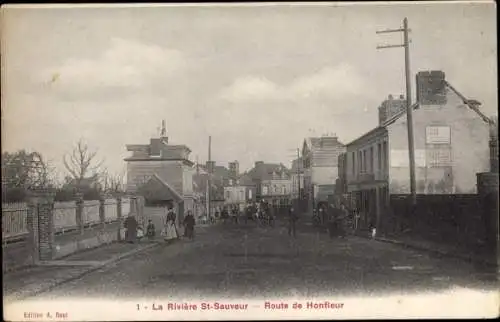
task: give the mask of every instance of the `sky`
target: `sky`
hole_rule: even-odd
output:
[[[496,11],[493,3],[419,3],[385,4],[379,3],[350,5],[345,3],[257,5],[230,5],[129,7],[2,7],[2,152],[23,149],[40,151],[63,175],[62,158],[81,137],[113,173],[123,171],[127,144],[147,144],[152,136],[157,137],[162,118],[166,120],[169,139],[172,144],[185,144],[192,150],[191,161],[206,162],[208,155],[208,137],[212,136],[212,158],[221,166],[238,159],[241,171],[251,168],[255,161],[281,162],[288,166],[306,137],[336,134],[341,142],[347,143],[376,126],[378,121],[378,106],[389,95],[405,94],[404,50],[400,48],[377,50],[377,45],[402,43],[401,33],[377,35],[376,30],[401,27],[403,18],[407,16],[411,32],[410,57],[414,97],[414,75],[421,70],[443,70],[450,83],[466,96],[481,101],[483,111],[488,115],[497,115]]]

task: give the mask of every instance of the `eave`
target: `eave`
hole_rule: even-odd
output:
[[[128,157],[130,158],[126,158],[123,160],[127,162],[140,161],[180,161],[187,165],[192,166],[196,163],[186,159],[176,158],[138,158]]]

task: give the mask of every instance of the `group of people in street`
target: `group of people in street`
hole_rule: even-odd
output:
[[[342,202],[337,206],[332,204],[327,207],[320,206],[317,211],[314,211],[313,220],[317,222],[317,224],[323,227],[327,227],[329,235],[332,238],[336,237],[341,238],[346,238],[346,226],[349,216],[349,212],[346,206]],[[290,207],[288,215],[288,235],[292,237],[296,237],[296,225],[299,218],[297,211],[292,207]]]
[[[339,238],[346,238],[346,223],[348,219],[349,215],[347,208],[342,202],[340,205],[330,205],[328,210],[323,209],[323,207],[320,208],[320,212],[324,213],[327,220],[327,224],[329,235],[332,238],[336,237]]]
[[[249,219],[255,222],[260,226],[266,225],[269,226],[274,226],[275,220],[276,219],[272,208],[267,201],[262,201],[259,203],[254,203],[247,206],[246,211],[245,222],[248,222],[248,218]]]
[[[167,242],[172,242],[179,239],[180,235],[178,232],[176,220],[177,220],[177,216],[172,207],[169,207],[166,217],[165,225],[162,231],[162,235]],[[184,218],[183,223],[184,229],[184,233],[183,237],[192,240],[194,239],[194,229],[196,222],[193,213],[189,210]]]
[[[161,231],[161,235],[165,241],[170,243],[180,238],[177,226],[177,216],[172,207],[169,207],[166,214]],[[144,237],[143,229],[137,220],[134,215],[130,215],[124,220],[125,236],[125,242],[134,243]],[[191,240],[194,239],[194,229],[196,222],[194,217],[192,211],[188,211],[183,221],[184,231],[184,237]],[[152,240],[156,238],[156,228],[152,220],[149,219],[145,234],[147,239]]]

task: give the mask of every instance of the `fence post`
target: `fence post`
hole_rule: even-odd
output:
[[[105,198],[104,196],[100,196],[99,201],[99,216],[101,227],[104,231],[105,227]]]
[[[122,222],[122,200],[121,196],[117,196],[116,198],[117,202],[117,217],[118,227],[117,236],[117,240],[120,241],[122,240],[121,231],[123,223]]]
[[[83,197],[83,193],[77,193],[75,194],[76,212],[76,223],[79,231],[81,235],[82,234],[84,233],[84,229],[83,210],[84,202]]]
[[[33,263],[36,264],[40,261],[51,260],[53,257],[54,233],[54,193],[44,190],[28,191],[28,216],[27,218],[29,233],[28,241],[30,248],[31,246]]]

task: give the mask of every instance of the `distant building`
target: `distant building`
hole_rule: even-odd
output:
[[[473,104],[444,80],[442,72],[425,72],[417,75],[419,101],[412,106],[415,149],[416,183],[417,194],[477,194],[476,182],[476,173],[488,171],[490,166],[490,153],[488,145],[490,120],[478,108],[477,104]],[[347,144],[346,153],[338,158],[342,168],[340,181],[345,183],[345,191],[351,195],[353,202],[362,215],[362,221],[367,225],[371,222],[378,225],[381,221],[381,216],[387,213],[390,197],[394,195],[410,195],[408,146],[406,110],[402,108],[400,112],[385,120],[381,120],[379,126]],[[436,79],[429,79],[429,75],[434,75]]]
[[[194,163],[188,159],[191,151],[186,145],[174,145],[169,143],[166,134],[165,125],[163,121],[162,135],[158,138],[151,138],[149,144],[130,144],[126,146],[128,151],[132,152],[131,156],[125,158],[127,165],[127,183],[126,190],[130,193],[137,193],[143,195],[147,202],[166,204],[172,204],[181,216],[188,210],[194,210],[195,202],[193,187]]]
[[[389,119],[393,116],[398,114],[405,110],[407,104],[406,100],[403,95],[400,95],[399,99],[394,99],[392,95],[388,95],[388,99],[384,100],[378,109],[379,113],[379,124],[383,123]]]
[[[338,156],[344,152],[345,148],[344,144],[340,142],[336,136],[325,136],[321,137],[312,137],[304,140],[302,151],[304,174],[304,192],[306,197],[309,201],[311,207],[317,207],[318,203],[323,202],[327,202],[335,190],[335,184],[338,178]]]
[[[248,175],[252,180],[256,188],[256,201],[264,200],[276,207],[282,206],[282,207],[290,205],[291,179],[290,171],[282,164],[277,164],[265,163],[262,161],[258,161],[248,173]]]
[[[225,205],[238,206],[242,211],[246,205],[255,201],[256,199],[256,187],[253,181],[249,175],[245,173],[240,176],[228,186],[224,187]]]
[[[213,214],[218,211],[224,206],[225,200],[224,187],[228,185],[232,181],[231,177],[230,170],[223,166],[218,166],[215,161],[208,161],[203,165],[197,165],[197,172],[194,177],[195,185],[202,202],[206,208],[208,205],[208,189],[207,189],[209,182],[211,183],[210,194],[210,213]]]

